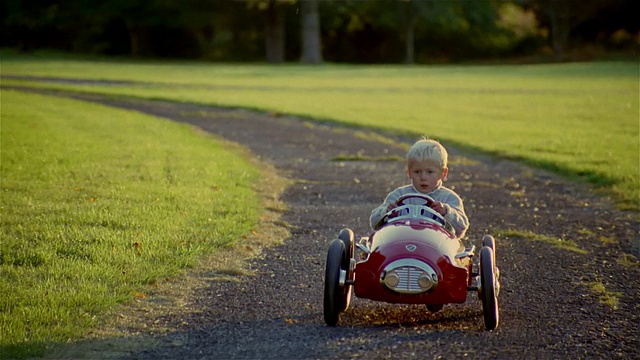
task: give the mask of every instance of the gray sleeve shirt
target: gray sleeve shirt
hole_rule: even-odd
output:
[[[457,237],[463,238],[469,226],[469,222],[465,213],[462,199],[452,190],[441,186],[439,188],[425,195],[429,196],[435,200],[443,203],[446,209],[445,219],[449,221],[456,231]],[[384,202],[373,210],[370,217],[370,225],[373,229],[377,223],[381,220],[386,212],[389,205],[395,203],[401,196],[412,193],[420,193],[411,185],[407,185],[398,188],[388,194]],[[416,204],[421,202],[415,200]],[[413,203],[409,199],[408,203]]]

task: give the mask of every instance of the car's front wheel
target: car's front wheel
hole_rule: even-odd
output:
[[[354,241],[354,234],[351,229],[345,228],[340,231],[338,238],[343,242],[345,246],[345,250],[341,266],[342,270],[347,270],[347,279],[352,279],[352,274],[349,273],[351,260],[354,259],[355,244]],[[350,305],[351,295],[353,291],[353,285],[345,285],[345,300],[343,304],[342,312],[346,311]]]
[[[325,273],[324,294],[324,315],[325,323],[330,326],[336,326],[341,312],[345,309],[347,300],[344,286],[340,286],[340,279],[342,267],[343,259],[346,255],[346,249],[343,241],[339,239],[335,239],[331,243],[328,250]]]

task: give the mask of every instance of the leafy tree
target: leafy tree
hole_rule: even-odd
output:
[[[605,36],[612,39],[610,46],[637,46],[633,36],[638,31],[637,0],[372,0],[168,0],[154,1],[132,0],[6,0],[0,3],[0,46],[16,47],[23,50],[50,48],[76,52],[143,56],[183,57],[230,61],[266,61],[274,63],[296,60],[306,63],[320,63],[324,61],[378,63],[385,62],[406,63],[456,60],[482,56],[495,56],[513,50],[518,42],[529,41],[519,48],[530,53],[540,46],[539,31],[530,31],[528,40],[512,32],[517,27],[499,20],[499,12],[510,4],[529,14],[532,9],[536,15],[531,24],[549,29],[551,44],[558,57],[565,51],[570,36],[580,36],[583,40],[594,42]]]
[[[0,6],[2,17],[2,41],[3,45],[7,45],[14,46],[23,51],[28,51],[34,48],[49,47],[53,46],[57,44],[61,45],[59,31],[56,31],[56,22],[59,15],[60,7],[56,0],[5,0]]]
[[[361,1],[353,0],[344,0],[340,1],[332,1],[322,8],[321,19],[323,25],[322,32],[322,39],[324,52],[328,61],[339,62],[362,62],[366,63],[385,62],[398,62],[402,60],[398,55],[402,50],[400,40],[397,36],[398,23],[400,19],[397,13],[396,3],[376,0]]]
[[[560,1],[556,0],[524,0],[524,4],[534,9],[540,18],[549,26],[551,45],[555,55],[562,58],[566,49],[570,33],[579,25],[595,17],[603,10],[620,4],[621,0],[564,0]]]
[[[370,0],[366,1],[344,0],[331,2],[332,7],[325,7],[322,13],[327,15],[323,23],[326,29],[324,38],[327,56],[334,61],[383,62],[396,62],[415,63],[418,56],[423,62],[425,58],[457,56],[466,56],[474,52],[486,51],[495,47],[497,37],[504,31],[497,26],[498,8],[502,2],[488,1],[481,2],[458,0],[439,1],[433,0]]]

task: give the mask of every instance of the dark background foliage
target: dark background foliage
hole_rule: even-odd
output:
[[[1,29],[0,46],[26,52],[42,49],[49,49],[88,54],[170,58],[185,58],[221,61],[267,61],[272,63],[299,61],[303,52],[303,44],[317,38],[319,44],[310,62],[389,63],[424,63],[535,56],[547,56],[562,59],[580,53],[584,55],[615,52],[637,56],[640,24],[637,20],[640,4],[637,0],[547,0],[478,1],[458,0],[335,0],[329,1],[297,0],[4,0],[0,6]],[[508,5],[523,17],[507,26],[502,25]],[[319,28],[305,31],[305,14],[318,18]],[[526,33],[519,33],[517,28],[528,17],[535,20]]]

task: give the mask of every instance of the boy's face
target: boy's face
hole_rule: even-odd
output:
[[[412,161],[409,163],[408,174],[413,186],[420,192],[426,194],[436,189],[446,177],[448,170],[447,168],[442,169],[439,165],[431,161]]]

